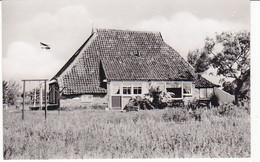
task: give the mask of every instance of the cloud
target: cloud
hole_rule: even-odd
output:
[[[27,79],[46,78],[50,78],[52,73],[58,70],[57,63],[59,64],[60,63],[53,59],[53,55],[51,52],[45,51],[41,51],[30,44],[25,42],[13,42],[8,49],[8,54],[6,58],[3,58],[3,78],[7,80],[10,80],[15,78],[16,81],[21,81],[21,79]]]
[[[193,50],[202,46],[207,35],[213,35],[215,32],[227,30],[235,30],[247,28],[247,26],[241,23],[232,23],[228,21],[219,21],[212,19],[201,19],[188,12],[180,12],[171,16],[156,16],[152,18],[140,21],[126,23],[115,18],[114,20],[99,17],[94,18],[94,14],[89,12],[84,5],[69,5],[61,8],[55,12],[40,12],[23,23],[15,23],[11,26],[16,30],[6,30],[7,33],[3,39],[12,38],[5,46],[3,57],[3,79],[9,79],[36,78],[51,77],[62,67],[73,54],[87,39],[90,35],[91,29],[93,24],[98,28],[115,28],[119,29],[160,31],[165,41],[175,49],[186,59],[186,56],[189,50]],[[43,42],[49,44],[51,47],[51,54],[41,54],[39,47],[39,42]]]
[[[3,56],[3,79],[12,79],[19,80],[23,78],[46,78],[50,79],[65,63],[89,36],[91,29],[91,18],[86,10],[83,6],[75,5],[64,7],[52,14],[46,12],[37,14],[21,24],[15,24],[20,27],[14,33],[10,32],[7,36],[16,38],[6,46],[5,54]],[[43,42],[51,46],[51,53],[42,53],[40,50],[40,42]]]
[[[54,13],[48,12],[40,12],[26,21],[18,24],[17,23],[12,26],[19,26],[19,28],[13,29],[13,33],[7,30],[5,31],[9,33],[6,36],[6,38],[11,37],[16,38],[12,40],[19,41],[24,41],[29,43],[36,47],[41,42],[45,42],[52,45],[54,54],[55,53],[55,58],[60,59],[67,60],[69,55],[73,54],[79,47],[87,38],[90,34],[92,23],[92,19],[90,15],[84,6],[76,5],[67,6],[62,8],[58,10]],[[4,53],[4,57],[7,55]]]
[[[192,14],[188,12],[179,12],[168,19],[164,17],[155,17],[151,19],[142,21],[136,25],[136,29],[149,30],[147,29],[158,31],[160,31],[165,41],[180,53],[185,59],[189,51],[197,48],[201,48],[204,44],[204,41],[207,36],[214,36],[215,32],[230,31],[235,31],[249,29],[249,26],[242,23],[234,23],[227,21],[219,21],[212,19],[200,19]]]

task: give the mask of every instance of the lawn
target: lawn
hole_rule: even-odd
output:
[[[9,111],[4,109],[3,116],[3,142],[4,159],[54,159],[119,158],[165,158],[218,157],[250,157],[250,115],[245,109],[237,108],[223,113],[219,110],[215,108],[208,110],[201,109],[195,113],[191,113],[185,110],[179,108],[175,109],[153,110],[145,110],[137,112],[126,112],[98,110],[84,110],[62,111],[59,113],[56,111],[49,111],[47,121],[44,120],[44,111],[25,111],[25,121],[21,121],[21,111],[17,110]],[[201,118],[196,118],[196,114]]]

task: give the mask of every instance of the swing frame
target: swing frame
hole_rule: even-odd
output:
[[[37,81],[44,81],[44,85],[45,91],[44,89],[45,97],[45,121],[47,118],[47,83],[48,79],[25,79],[21,80],[23,81],[23,100],[22,115],[22,120],[24,120],[24,116],[25,100],[25,90],[26,82]]]

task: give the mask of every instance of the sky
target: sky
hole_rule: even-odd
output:
[[[90,35],[93,27],[99,28],[137,30],[146,31],[157,31],[161,32],[164,41],[172,47],[186,59],[188,52],[203,47],[204,41],[207,36],[213,36],[217,33],[224,31],[229,31],[250,30],[250,4],[249,0],[167,0],[54,0],[2,0],[2,42],[3,80],[12,80],[21,81],[21,79],[27,79],[44,78],[51,79]],[[50,45],[51,50],[44,50],[40,49],[40,42]]]

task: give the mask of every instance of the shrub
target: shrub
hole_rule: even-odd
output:
[[[225,116],[229,116],[232,115],[232,114],[234,110],[233,106],[230,105],[232,104],[224,104],[220,105],[215,113],[215,115]]]
[[[249,115],[251,110],[250,107],[250,100],[246,99],[245,99],[238,102],[238,107],[242,109],[245,109]]]
[[[244,115],[246,113],[251,114],[248,111],[248,109],[243,107],[239,107],[236,105],[230,103],[228,104],[224,104],[220,105],[216,110],[215,108],[214,114],[220,116],[224,117],[224,116],[228,117],[226,116],[231,117],[241,117],[241,115]]]
[[[144,110],[149,109],[155,109],[151,102],[152,101],[147,100],[149,99],[144,99],[139,96],[138,96],[134,98],[131,98],[128,103],[124,108],[124,110],[129,111],[138,111],[140,109]]]
[[[153,88],[152,86],[149,90],[149,93],[145,95],[147,96],[150,96],[152,98],[152,102],[151,104],[157,109],[162,109],[166,107],[167,107],[167,103],[163,102],[162,91],[160,91],[159,87]]]
[[[210,101],[213,107],[214,106],[216,107],[219,106],[219,98],[215,95],[217,94],[213,94],[210,99]]]
[[[187,110],[196,110],[199,106],[198,100],[194,99],[194,100],[188,102],[187,106],[186,104],[185,106]]]
[[[169,111],[167,111],[165,112],[162,117],[164,121],[182,122],[188,121],[188,111],[181,109],[173,109]]]
[[[80,110],[84,110],[90,108],[87,106],[76,106],[72,107],[66,106],[62,106],[58,109],[61,111],[67,111]]]
[[[201,111],[197,110],[193,111],[188,111],[185,109],[175,108],[177,109],[172,109],[168,111],[165,112],[162,117],[164,121],[182,122],[187,122],[189,120],[195,119],[193,120],[197,121],[201,121]]]
[[[161,96],[162,91],[159,90],[159,87],[155,88],[153,88],[153,87],[149,89],[149,93],[144,95],[147,97],[149,97],[153,100],[151,102],[149,99],[140,97],[140,96],[135,97],[130,99],[128,103],[124,108],[124,110],[129,111],[136,111],[141,109],[142,110],[158,109],[162,109],[166,107],[167,107],[167,103],[163,102]]]
[[[91,109],[98,110],[105,110],[107,107],[107,105],[95,104],[94,103],[91,107],[90,105]]]

